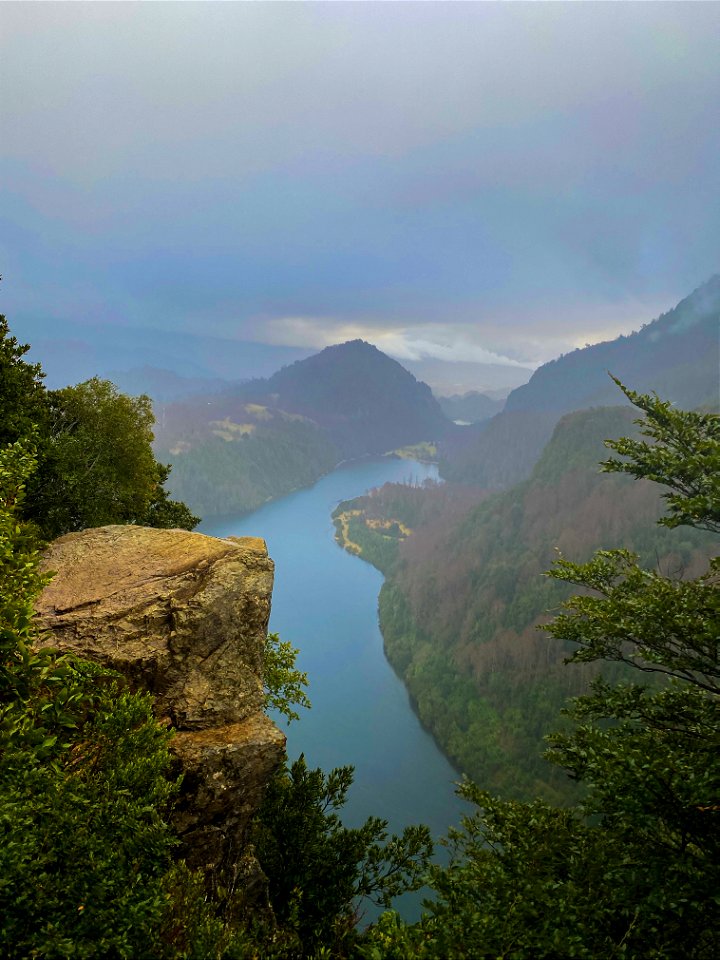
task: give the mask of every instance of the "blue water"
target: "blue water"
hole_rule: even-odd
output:
[[[310,487],[268,504],[250,514],[213,520],[202,524],[201,531],[216,536],[259,536],[265,539],[276,569],[270,629],[301,650],[296,666],[309,674],[312,708],[286,729],[290,760],[304,753],[309,766],[327,770],[352,763],[356,777],[341,815],[347,826],[357,826],[372,814],[388,820],[391,833],[413,823],[427,823],[435,837],[443,836],[468,808],[455,796],[454,785],[459,777],[414,714],[406,690],[385,659],[377,617],[377,600],[383,578],[375,568],[337,546],[330,514],[339,501],[357,496],[386,482],[418,482],[438,476],[436,466],[412,461],[383,458],[346,463]],[[396,904],[408,920],[419,916],[419,897],[408,896]]]

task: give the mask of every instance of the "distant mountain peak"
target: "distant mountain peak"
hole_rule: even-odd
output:
[[[383,453],[408,443],[437,438],[445,434],[451,426],[426,383],[420,382],[397,361],[361,338],[326,347],[320,352],[282,369],[267,380],[253,384],[247,391],[271,397],[277,407],[303,415],[322,425],[346,456],[356,456],[368,453]]]
[[[318,353],[304,359],[309,361],[325,356],[331,356],[350,357],[362,355],[371,356],[395,363],[398,363],[373,344],[367,341],[358,338],[327,346]],[[300,359],[300,363],[305,362]]]

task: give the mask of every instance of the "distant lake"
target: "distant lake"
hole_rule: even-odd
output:
[[[377,601],[383,575],[364,561],[347,553],[335,543],[331,513],[339,501],[354,497],[386,482],[418,482],[437,477],[437,466],[415,461],[380,458],[346,463],[308,489],[298,491],[241,517],[214,519],[201,525],[200,531],[215,536],[263,536],[276,568],[270,629],[301,650],[297,666],[309,674],[312,708],[287,729],[289,758],[294,759],[304,752],[308,765],[328,771],[337,766],[353,764],[356,778],[341,816],[348,826],[358,826],[371,814],[388,820],[390,832],[400,832],[407,824],[426,823],[435,837],[443,836],[469,808],[454,795],[454,783],[460,778],[413,713],[405,687],[385,659],[377,615]],[[417,895],[395,904],[409,920],[420,915]]]

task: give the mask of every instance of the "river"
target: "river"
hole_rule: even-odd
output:
[[[328,770],[351,763],[355,768],[355,779],[341,816],[347,826],[359,826],[370,814],[386,818],[393,833],[412,823],[425,823],[438,838],[467,811],[467,805],[455,796],[454,783],[460,778],[413,713],[407,692],[385,658],[377,616],[377,600],[383,576],[366,562],[347,553],[335,543],[331,514],[338,502],[361,494],[386,482],[418,482],[438,476],[434,465],[400,459],[382,458],[345,463],[310,487],[267,504],[250,514],[215,519],[201,524],[200,531],[216,536],[263,536],[276,566],[270,629],[301,650],[296,666],[309,674],[312,708],[286,729],[290,760],[304,753],[309,766]],[[419,897],[409,896],[396,905],[408,920],[419,915]]]

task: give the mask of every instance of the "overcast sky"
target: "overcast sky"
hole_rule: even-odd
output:
[[[313,348],[360,335],[401,358],[438,357],[536,364],[570,348],[637,329],[720,269],[720,3],[377,3],[0,3],[0,260],[2,309],[10,318],[45,318],[61,332],[64,320],[176,329]]]

